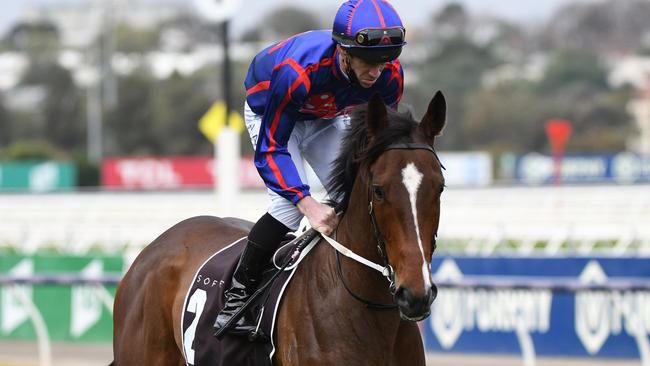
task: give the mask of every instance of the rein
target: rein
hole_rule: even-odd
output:
[[[339,253],[381,273],[389,281],[389,291],[393,296],[396,292],[395,281],[395,274],[393,269],[388,260],[385,242],[378,226],[373,206],[372,184],[369,184],[368,206],[368,210],[375,240],[377,244],[378,253],[384,264],[383,266],[373,262],[355,253],[351,250],[328,236],[321,234],[322,237],[336,250],[337,266],[338,275],[348,293],[357,300],[363,303],[369,308],[382,310],[397,309],[397,304],[379,304],[365,299],[353,292],[346,283],[342,273]],[[427,150],[433,153],[440,165],[442,169],[445,169],[441,163],[437,154],[433,147],[427,144],[421,143],[395,143],[386,147],[384,151],[393,150]],[[369,177],[373,178],[371,172]]]

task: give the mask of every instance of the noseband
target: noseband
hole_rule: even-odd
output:
[[[386,250],[386,245],[378,225],[373,206],[372,177],[372,172],[368,172],[370,177],[368,187],[368,210],[375,240],[377,244],[377,250],[380,257],[384,264],[384,268],[389,272],[385,275],[389,282],[389,290],[392,296],[396,293],[395,274],[393,269],[389,262]],[[339,276],[344,286],[351,296],[363,303],[369,308],[376,309],[393,309],[398,306],[394,304],[378,304],[363,298],[353,292],[345,282],[342,274],[339,254],[337,250],[337,264]],[[444,168],[439,159],[436,152],[432,146],[424,143],[395,143],[386,147],[385,152],[389,150],[426,150],[432,152],[443,170]]]

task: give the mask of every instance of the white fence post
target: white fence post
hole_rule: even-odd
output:
[[[16,297],[26,309],[36,332],[39,354],[39,366],[52,366],[52,353],[48,330],[43,318],[33,302],[20,291],[16,291],[15,294]]]

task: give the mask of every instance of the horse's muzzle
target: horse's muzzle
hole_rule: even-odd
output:
[[[437,296],[438,291],[436,285],[432,283],[432,287],[426,292],[424,296],[415,296],[409,288],[404,286],[400,286],[395,293],[395,300],[400,311],[400,315],[402,319],[410,321],[419,321],[424,319],[430,315],[431,309],[431,305]]]

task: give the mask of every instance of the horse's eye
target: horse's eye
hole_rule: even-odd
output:
[[[373,185],[373,193],[375,197],[379,200],[383,200],[385,197],[385,193],[381,186]]]
[[[433,254],[435,251],[437,247],[436,241],[436,237],[434,236],[431,241],[431,253]]]

